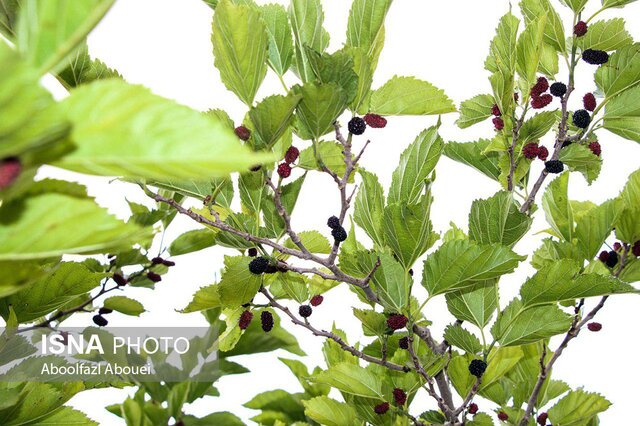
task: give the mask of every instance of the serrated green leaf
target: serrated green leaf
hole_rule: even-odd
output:
[[[628,4],[635,2],[637,0],[602,0],[603,9],[604,8],[621,8]]]
[[[591,49],[607,51],[614,51],[620,49],[633,43],[633,39],[629,33],[625,30],[625,21],[621,18],[616,18],[604,21],[602,20],[589,24],[588,31],[584,36],[577,39],[578,44],[583,50],[587,49]]]
[[[460,116],[456,122],[459,128],[466,128],[483,121],[490,117],[492,114],[492,107],[495,103],[493,96],[486,94],[482,94],[476,96],[461,103],[460,108]]]
[[[372,277],[372,279],[381,302],[384,306],[397,312],[402,312],[407,305],[409,300],[409,289],[410,281],[408,276],[401,264],[395,260],[391,255],[384,253],[379,254],[380,261],[380,265]],[[373,269],[372,264],[369,270]]]
[[[523,146],[532,141],[536,141],[544,137],[556,123],[558,116],[557,111],[545,111],[534,116],[525,122],[519,132],[519,138],[518,143]]]
[[[316,152],[322,163],[330,170],[338,174],[338,176],[343,176],[345,171],[345,160],[342,147],[339,143],[333,142],[325,142],[323,141],[316,144]],[[314,147],[312,146],[301,151],[298,162],[298,166],[306,170],[321,170],[321,168],[314,152]]]
[[[486,139],[482,139],[477,142],[460,143],[454,142],[449,142],[444,145],[444,155],[453,160],[467,165],[477,170],[492,179],[498,180],[501,172],[498,163],[498,156],[494,153],[484,154],[485,149],[490,145],[491,141]]]
[[[98,423],[90,419],[83,413],[70,407],[65,406],[52,412],[52,414],[28,424],[35,426],[98,426]]]
[[[542,206],[545,213],[546,219],[554,231],[566,241],[571,242],[573,238],[574,226],[573,214],[567,191],[568,191],[569,174],[565,173],[553,180],[548,186],[542,198]]]
[[[469,288],[458,291],[450,292],[446,294],[446,301],[449,312],[459,320],[463,321],[467,321],[481,328],[485,327],[491,319],[498,306],[498,296],[496,280],[488,280],[485,282],[481,282]]]
[[[373,92],[371,96],[370,106],[370,110],[377,114],[386,115],[424,115],[441,114],[456,111],[455,106],[451,100],[447,97],[443,91],[437,88],[430,83],[411,77],[406,77],[394,76],[381,87]]]
[[[303,401],[306,416],[322,425],[333,426],[351,426],[359,423],[356,410],[349,405],[335,400],[325,396],[321,396],[315,398]]]
[[[518,28],[520,21],[510,12],[501,17],[500,22],[496,30],[496,34],[491,42],[489,56],[485,62],[485,69],[493,73],[499,72],[505,76],[512,75],[515,71],[517,38]],[[501,109],[504,113],[507,109]]]
[[[393,0],[354,0],[351,7],[347,27],[347,38],[346,45],[350,47],[363,48],[368,55],[372,56],[376,49],[378,41],[381,37],[384,38],[384,21]],[[377,58],[373,57],[375,63]]]
[[[602,159],[591,151],[587,146],[579,144],[572,144],[561,150],[558,159],[568,166],[570,170],[580,172],[590,184],[597,178],[600,172],[602,164]]]
[[[108,308],[126,315],[135,316],[140,316],[145,310],[142,304],[136,300],[123,296],[112,296],[103,301],[103,307]]]
[[[476,354],[482,351],[483,347],[479,339],[473,334],[457,324],[455,325],[450,325],[445,328],[444,337],[447,342],[448,343],[472,354]]]
[[[234,307],[240,306],[251,301],[261,286],[261,277],[250,272],[248,266],[252,258],[240,256],[231,257],[226,255],[224,260],[225,266],[218,288],[221,302],[223,306]]]
[[[611,99],[606,105],[603,126],[606,129],[626,139],[640,142],[640,107],[637,100],[640,95],[640,86],[636,85],[635,87],[626,90],[619,95]],[[640,71],[640,60],[638,68]],[[638,57],[640,58],[640,52]]]
[[[554,51],[560,52],[564,52],[566,48],[566,42],[562,20],[549,1],[550,0],[521,0],[520,7],[527,23],[528,23],[542,16],[547,16],[547,23],[544,30],[544,38],[546,43],[552,47]]]
[[[607,410],[611,404],[608,400],[596,393],[591,393],[580,390],[576,390],[570,392],[553,406],[548,410],[549,420],[555,424],[566,426],[576,426],[584,424],[590,419],[597,414]]]
[[[330,253],[331,249],[331,246],[327,238],[317,231],[304,231],[297,233],[301,241],[305,246],[311,253],[326,254]],[[298,246],[289,238],[285,242],[283,246],[294,249]]]
[[[212,26],[212,41],[215,67],[219,70],[221,79],[227,88],[233,92],[248,106],[252,105],[256,94],[266,74],[269,43],[269,38],[266,26],[258,10],[246,5],[237,5],[229,0],[221,0],[215,11]]]
[[[512,248],[527,232],[531,225],[532,219],[525,214],[520,213],[511,193],[506,191],[502,191],[485,200],[475,200],[472,204],[471,210],[469,216],[469,238],[481,244],[486,244],[499,243]]]
[[[220,297],[218,293],[218,284],[214,284],[198,289],[195,293],[192,300],[181,312],[184,313],[190,313],[210,309],[221,307]]]
[[[600,205],[591,209],[583,215],[576,219],[576,224],[575,235],[577,239],[577,245],[582,254],[585,259],[589,260],[595,257],[608,236],[610,235],[620,213],[620,203],[616,200],[609,200]]]
[[[560,0],[561,2],[570,8],[577,14],[578,14],[583,11],[584,7],[588,1],[589,0]]]
[[[320,84],[314,83],[308,83],[303,86],[296,86],[292,89],[294,93],[301,95],[302,99],[296,109],[300,124],[304,126],[300,135],[304,139],[312,139],[316,140],[333,129],[333,124],[337,118],[345,109],[348,103],[347,94],[335,83]]]
[[[470,287],[480,281],[496,278],[502,275],[512,272],[520,261],[527,257],[517,255],[507,247],[496,244],[490,245],[480,245],[468,240],[456,240],[445,243],[425,260],[424,265],[422,284],[427,290],[431,297],[441,294]]]
[[[599,67],[595,74],[595,81],[599,89],[606,94],[606,98],[611,98],[640,83],[640,43],[636,43],[622,48],[611,55],[608,62]]]
[[[332,366],[326,370],[320,372],[313,376],[313,380],[318,383],[323,383],[334,387],[343,392],[350,394],[368,398],[383,398],[381,377],[373,372],[353,364],[343,362]]]
[[[67,61],[67,66],[58,73],[58,77],[63,80],[68,87],[76,87],[82,84],[86,84],[98,80],[110,78],[123,78],[116,70],[112,69],[98,59],[90,57],[86,43],[82,47],[78,48],[77,51],[70,56]]]
[[[550,78],[555,80],[556,76],[559,71],[559,59],[558,54],[555,49],[548,44],[544,43],[541,53],[538,71]]]
[[[294,35],[295,49],[295,69],[303,84],[313,80],[313,73],[310,67],[307,56],[306,47],[307,46],[319,53],[324,52],[329,43],[329,35],[323,27],[324,15],[320,0],[291,0],[289,8],[289,15]]]
[[[542,50],[545,28],[547,24],[547,15],[542,15],[528,23],[518,39],[517,48],[517,55],[516,68],[520,76],[524,81],[524,87],[529,88],[534,84]]]
[[[358,91],[358,76],[354,70],[354,62],[352,56],[346,51],[341,50],[331,54],[323,53],[321,54],[308,48],[307,56],[311,68],[318,82],[323,84],[334,83],[340,87],[346,95],[347,103],[350,104],[356,96]]]
[[[427,179],[436,166],[444,147],[444,143],[438,133],[438,127],[431,127],[422,131],[417,137],[411,145],[409,145],[401,155],[399,164],[392,176],[392,181],[387,200],[388,204],[405,202],[409,204],[413,204],[417,203],[425,188]]]
[[[275,159],[272,155],[252,153],[241,145],[233,132],[222,123],[191,109],[153,94],[146,88],[130,85],[120,80],[104,80],[77,88],[62,104],[74,127],[71,137],[77,148],[54,165],[83,173],[134,178],[190,180],[206,181],[213,176],[223,176],[233,171],[246,170],[257,164]]]
[[[280,95],[273,95],[264,99],[249,111],[248,115],[251,120],[254,129],[260,139],[261,145],[257,148],[270,148],[279,140],[291,123],[294,111],[301,97],[293,95],[284,96]]]
[[[387,323],[387,317],[385,314],[368,309],[359,309],[353,308],[354,315],[362,324],[363,333],[367,336],[378,336],[382,337],[386,333],[388,328]]]
[[[176,238],[169,246],[169,252],[172,256],[176,256],[196,252],[214,245],[215,243],[215,233],[209,229],[199,229],[185,232]]]
[[[283,6],[278,4],[268,4],[260,7],[260,13],[265,24],[269,39],[268,58],[269,64],[276,73],[281,76],[289,69],[293,60],[294,49],[291,29],[287,12]]]
[[[375,174],[368,172],[361,168],[359,171],[362,179],[361,185],[355,200],[353,218],[356,224],[362,228],[373,241],[376,244],[381,247],[384,245],[384,236],[382,228],[384,208],[384,191]]]

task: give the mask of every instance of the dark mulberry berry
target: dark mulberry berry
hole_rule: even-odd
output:
[[[640,257],[640,241],[636,241],[633,246],[632,248],[632,252],[636,257]]]
[[[244,141],[250,140],[249,139],[251,135],[251,131],[246,127],[241,125],[241,126],[236,127],[234,131],[236,135],[239,138]]]
[[[542,94],[542,95],[535,97],[533,97],[531,101],[531,105],[533,109],[540,109],[544,108],[550,104],[553,100],[553,96],[549,94]]]
[[[498,105],[496,104],[495,103],[492,107],[492,115],[498,117],[502,115]]]
[[[394,330],[398,330],[403,328],[407,325],[408,321],[407,317],[401,314],[390,314],[387,320],[387,324],[390,329]]]
[[[548,173],[557,174],[561,173],[564,169],[564,164],[559,160],[550,160],[545,162],[545,168]]]
[[[285,162],[289,163],[294,163],[298,158],[300,153],[299,149],[291,145],[285,154],[284,158]]]
[[[162,264],[164,260],[160,257],[154,257],[151,261],[151,262],[153,265],[157,265]]]
[[[587,327],[589,331],[596,332],[600,331],[602,329],[602,325],[600,323],[596,322],[591,322],[587,324]]]
[[[155,283],[160,282],[162,279],[162,277],[157,273],[150,271],[146,275],[149,280]]]
[[[594,95],[592,93],[588,93],[584,95],[583,100],[583,105],[585,109],[592,112],[596,109],[597,105],[596,99]]]
[[[327,223],[328,227],[332,229],[333,229],[337,228],[341,226],[339,219],[335,216],[331,216],[328,220]]]
[[[413,277],[414,273],[413,269],[409,269],[409,270],[408,272],[411,277],[412,275]]]
[[[366,124],[364,120],[362,118],[358,117],[353,117],[348,123],[348,129],[350,133],[355,135],[359,135],[363,134],[366,128]]]
[[[622,248],[622,244],[620,242],[616,242],[615,244],[614,242],[613,249],[614,251],[619,252]]]
[[[473,415],[477,413],[478,411],[478,405],[474,403],[471,403],[468,407],[468,413]]]
[[[583,129],[587,128],[591,121],[590,115],[588,111],[582,109],[574,112],[572,119],[573,119],[573,124],[578,127]]]
[[[14,183],[20,174],[22,170],[22,166],[20,160],[14,157],[10,157],[4,159],[0,161],[0,190],[6,189]]]
[[[256,172],[260,170],[261,170],[262,166],[260,165],[256,165],[252,167],[249,170],[252,172]]]
[[[94,323],[95,324],[100,327],[104,327],[104,326],[108,325],[108,320],[102,316],[100,315],[95,315],[92,319]]]
[[[252,320],[254,315],[251,311],[245,310],[241,315],[238,322],[239,328],[242,330],[246,330],[250,324]]]
[[[533,159],[537,157],[539,153],[539,146],[535,143],[530,143],[526,145],[523,148],[522,152],[524,157],[528,159]]]
[[[558,82],[554,82],[550,87],[550,93],[554,96],[558,97],[562,97],[566,94],[567,88],[567,87],[564,83]]]
[[[505,412],[501,411],[500,411],[497,416],[498,416],[498,419],[502,421],[506,421],[510,418],[509,417]]]
[[[278,165],[277,170],[278,175],[282,178],[288,178],[291,174],[292,169],[290,165],[286,163],[282,163]]]
[[[261,316],[261,325],[262,329],[266,332],[270,332],[273,328],[274,324],[274,320],[273,316],[271,312],[264,310],[266,311],[262,311]]]
[[[322,295],[316,295],[311,298],[310,303],[313,307],[316,307],[323,303],[324,298]]]
[[[619,258],[617,252],[613,251],[609,251],[607,260],[605,262],[606,266],[612,268],[617,265]]]
[[[475,360],[472,360],[468,367],[469,372],[474,376],[478,377],[478,378],[482,376],[486,370],[487,366],[486,362],[482,360],[478,359],[473,359]]]
[[[494,125],[494,128],[499,131],[503,129],[504,127],[504,120],[498,117],[494,117],[492,121]]]
[[[280,271],[278,267],[269,263],[266,268],[264,272],[266,274],[273,274]]]
[[[540,146],[538,152],[538,159],[543,160],[541,161],[546,161],[548,157],[549,153],[548,149],[546,147],[542,146]]]
[[[409,346],[409,341],[407,336],[400,338],[398,343],[400,348],[406,350],[407,350]]]
[[[118,286],[125,286],[128,282],[128,281],[125,277],[120,274],[116,273],[117,274],[114,274],[112,278],[117,285]]]
[[[250,263],[249,264],[249,269],[251,273],[258,275],[263,274],[266,270],[269,265],[269,261],[267,258],[263,257],[257,257],[253,259],[252,259]]]
[[[593,65],[600,65],[608,62],[609,56],[606,51],[591,49],[585,49],[582,54],[582,59],[586,62]]]
[[[386,127],[387,123],[387,120],[383,117],[379,115],[370,113],[364,116],[364,120],[367,125],[373,128],[382,128]]]
[[[536,83],[531,89],[530,93],[533,98],[538,97],[548,90],[549,86],[548,80],[544,77],[539,77]]]
[[[100,315],[104,315],[109,314],[113,312],[113,310],[108,308],[103,307],[99,309],[98,314]]]
[[[379,404],[374,407],[374,412],[379,415],[383,415],[384,414],[389,410],[390,406],[391,405],[387,402],[384,402]]]
[[[565,148],[571,145],[574,142],[567,140],[565,140],[562,144],[561,148]]]
[[[258,253],[257,248],[253,247],[249,249],[248,250],[248,256],[251,257],[256,257]]]
[[[601,262],[606,263],[609,257],[609,252],[607,251],[601,251],[598,257]]]
[[[299,315],[304,318],[308,318],[312,313],[313,311],[311,306],[309,305],[301,305],[299,308]]]
[[[587,33],[588,29],[588,25],[583,21],[579,21],[574,27],[574,33],[577,37],[581,37],[585,35]]]
[[[162,263],[164,266],[171,267],[175,266],[175,262],[168,260],[164,259]]]
[[[333,228],[331,232],[332,236],[333,236],[336,243],[340,243],[346,240],[347,238],[347,233],[345,229],[341,226],[335,228]]]
[[[519,100],[519,93],[515,92],[513,95],[513,98],[515,102],[518,102]]]
[[[405,404],[407,400],[407,396],[406,392],[399,388],[395,388],[393,391],[394,400],[397,405],[401,406]]]
[[[589,148],[592,152],[594,155],[599,156],[601,155],[601,146],[598,141],[594,141],[589,144]]]
[[[548,414],[545,412],[544,412],[539,415],[538,415],[536,420],[539,425],[545,426],[548,418]]]

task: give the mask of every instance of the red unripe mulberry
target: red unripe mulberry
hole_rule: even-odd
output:
[[[594,141],[589,144],[589,148],[592,152],[594,155],[599,156],[601,155],[601,146],[598,141]]]
[[[236,135],[239,138],[244,141],[246,141],[250,138],[251,134],[251,131],[246,127],[242,125],[235,128],[234,131]]]
[[[529,159],[533,159],[537,157],[539,153],[539,148],[537,144],[535,143],[529,143],[523,147],[522,153],[525,158]]]
[[[251,311],[245,310],[241,315],[239,319],[238,325],[241,330],[246,330],[250,324],[252,320],[254,315]]]
[[[506,421],[510,418],[509,417],[505,412],[501,411],[498,414],[498,419],[502,421]]]
[[[492,107],[492,115],[498,117],[502,115],[498,105],[496,104],[495,103]]]
[[[549,94],[542,94],[542,95],[535,97],[533,97],[531,101],[531,105],[533,109],[541,109],[549,105],[553,100],[553,96]]]
[[[394,400],[397,405],[401,406],[405,404],[407,400],[407,394],[403,390],[399,388],[395,388],[393,391]]]
[[[373,128],[382,128],[386,127],[387,123],[387,119],[377,114],[375,114],[369,113],[364,116],[364,120],[367,125]]]
[[[292,170],[290,165],[286,163],[282,163],[278,165],[277,171],[278,175],[282,178],[288,178],[291,174],[291,170]]]
[[[299,149],[291,145],[285,154],[284,159],[286,163],[290,164],[295,162],[298,158],[300,153]]]
[[[495,117],[492,121],[496,130],[500,131],[501,130],[504,128],[504,122],[501,118],[497,117]]]
[[[587,324],[588,331],[589,330],[593,332],[597,332],[601,330],[602,329],[602,325],[599,323],[595,322],[591,322]]]
[[[538,97],[548,90],[549,89],[549,85],[548,80],[544,77],[539,77],[536,83],[531,89],[530,93],[533,98]]]
[[[549,153],[548,149],[546,147],[542,146],[540,146],[538,152],[538,159],[543,160],[541,161],[546,161],[548,157]]]
[[[478,405],[474,403],[471,403],[468,407],[468,413],[473,415],[477,413],[478,411]]]
[[[597,105],[596,99],[594,95],[592,93],[588,93],[584,95],[583,100],[583,105],[585,109],[592,112],[596,109]]]
[[[323,301],[324,299],[322,295],[316,295],[312,297],[310,301],[310,304],[315,307],[320,305]]]
[[[538,414],[537,420],[536,418],[538,424],[544,426],[546,425],[546,422],[548,418],[548,414],[545,412],[544,412],[539,415]]]
[[[19,159],[12,157],[0,161],[0,190],[6,189],[14,183],[22,171],[22,167]]]
[[[581,37],[583,36],[587,33],[588,29],[588,25],[583,21],[579,21],[574,27],[574,33],[577,37]]]
[[[409,319],[405,316],[400,314],[392,314],[388,317],[387,322],[387,324],[390,329],[394,330],[398,330],[404,328],[407,324]]]
[[[374,412],[379,415],[383,415],[384,414],[389,410],[390,406],[391,405],[387,402],[384,402],[379,404],[374,407]]]

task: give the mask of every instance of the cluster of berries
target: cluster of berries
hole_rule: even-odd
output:
[[[331,228],[331,233],[334,239],[335,244],[339,244],[343,242],[347,239],[347,232],[341,224],[339,219],[335,216],[331,216],[327,222],[328,227]]]
[[[269,311],[263,310],[260,317],[261,321],[261,326],[264,332],[269,332],[273,329],[274,323],[274,319],[273,314]],[[251,311],[245,310],[241,315],[238,322],[238,325],[241,330],[246,330],[249,326],[253,319],[254,315]]]
[[[399,388],[394,388],[392,392],[395,404],[398,406],[402,406],[406,403],[407,399],[407,395],[405,391]],[[382,415],[388,412],[390,405],[387,401],[379,404],[374,407],[374,412],[379,415]]]
[[[548,149],[543,146],[539,146],[538,143],[529,143],[522,148],[522,153],[525,158],[533,160],[533,159],[537,158],[543,161],[547,160],[549,153]]]
[[[582,59],[586,62],[593,65],[601,65],[608,62],[609,56],[607,52],[605,51],[593,49],[585,49],[582,53]],[[587,23],[583,21],[579,21],[574,27],[574,35],[577,37],[581,37],[588,33],[588,27]]]
[[[284,179],[284,178],[288,178],[291,174],[292,169],[291,164],[295,162],[298,158],[300,153],[299,149],[293,146],[291,146],[286,152],[284,158],[284,162],[280,163],[277,168],[277,172],[280,177]]]
[[[108,320],[103,316],[113,312],[113,310],[108,308],[104,307],[100,308],[97,315],[93,316],[92,321],[93,319],[94,325],[95,324],[100,327],[103,327],[108,325]]]
[[[548,80],[544,77],[540,76],[535,85],[531,88],[530,92],[531,98],[531,105],[533,109],[541,109],[547,106],[552,102],[553,98],[551,94],[546,93],[550,86]]]
[[[175,266],[175,262],[168,260],[162,258],[158,256],[151,260],[152,265],[163,265],[169,267]],[[152,271],[148,271],[146,276],[149,280],[155,283],[160,282],[162,279],[161,275]]]
[[[494,117],[492,120],[493,125],[494,123],[494,128],[498,131],[502,130],[504,127],[504,122],[502,118],[501,119],[502,114],[498,105],[495,103],[492,107],[492,111],[491,112]]]
[[[4,190],[10,186],[16,181],[22,170],[22,166],[20,160],[15,157],[8,157],[0,161],[0,190]]]
[[[355,116],[348,123],[348,129],[351,134],[356,135],[362,135],[365,131],[367,126],[374,128],[384,128],[387,124],[387,120],[383,117],[377,114],[367,113],[363,118]]]

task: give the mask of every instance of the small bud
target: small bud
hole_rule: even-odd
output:
[[[478,411],[478,405],[474,403],[471,403],[468,407],[468,413],[473,415],[477,413]]]

